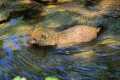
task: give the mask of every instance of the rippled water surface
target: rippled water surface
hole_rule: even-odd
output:
[[[113,29],[114,25],[109,29],[105,32],[100,35],[97,39],[88,43],[82,44],[67,48],[56,48],[49,46],[51,47],[38,47],[36,46],[32,47],[28,47],[27,44],[28,37],[25,35],[26,31],[33,27],[34,25],[35,24],[28,23],[23,21],[23,17],[19,16],[20,17],[10,19],[7,23],[0,24],[0,80],[28,80],[119,80],[120,78],[120,40],[119,36],[115,35],[119,33],[119,31],[115,31],[120,28],[114,28],[114,32]],[[48,25],[52,22],[50,20],[46,21],[42,21],[46,23],[48,23],[44,25]],[[119,21],[119,20],[115,22],[112,23],[116,23],[115,26],[120,26]],[[68,24],[64,25],[64,21],[63,21],[60,26],[64,26]],[[83,19],[83,23],[81,20],[81,24],[86,22]],[[70,25],[69,26],[74,22],[70,21]],[[58,21],[62,20],[62,16]],[[56,24],[52,24],[51,23],[50,28],[51,26]],[[111,34],[108,36],[109,33],[113,33]],[[69,17],[69,19],[73,19],[71,18]],[[68,13],[64,14],[67,15],[67,14]],[[48,17],[44,18],[47,19],[47,18]],[[60,25],[55,25],[58,26]]]

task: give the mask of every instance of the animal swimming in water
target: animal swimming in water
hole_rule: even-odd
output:
[[[55,46],[60,48],[63,47],[67,47],[75,45],[86,42],[88,42],[96,38],[98,33],[99,33],[100,29],[101,28],[92,27],[84,25],[76,25],[76,26],[69,28],[60,32],[55,31],[42,28],[41,27],[37,28],[36,29],[29,33],[30,37],[29,41],[28,42],[30,45],[35,44],[39,45],[40,46],[49,46],[47,45]]]

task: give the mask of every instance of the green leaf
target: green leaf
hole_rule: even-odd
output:
[[[26,78],[18,76],[17,76],[12,80],[28,80]]]
[[[46,80],[61,80],[59,78],[55,77],[53,77],[49,76],[44,79]]]

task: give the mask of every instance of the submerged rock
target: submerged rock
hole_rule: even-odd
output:
[[[76,45],[84,42],[88,42],[96,38],[97,37],[97,33],[99,33],[100,29],[98,28],[88,26],[82,25],[78,25],[73,27],[60,32],[58,32],[50,30],[46,30],[41,28],[37,28],[30,33],[29,33],[31,38],[28,42],[31,44],[37,44],[41,46],[46,46],[50,45],[54,46],[52,45],[59,47],[66,47]]]
[[[76,23],[75,16],[75,14],[70,13],[72,12],[64,11],[60,12],[62,11],[57,11],[53,13],[50,13],[44,17],[42,25],[46,27],[53,28],[59,28],[63,26],[65,27],[70,26]]]

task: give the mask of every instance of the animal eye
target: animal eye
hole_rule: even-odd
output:
[[[40,36],[45,39],[46,39],[46,36],[43,34]]]

